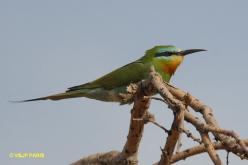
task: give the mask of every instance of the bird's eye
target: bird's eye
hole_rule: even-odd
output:
[[[162,56],[167,57],[172,55],[172,53],[168,52],[160,52],[162,53],[157,53],[156,52],[155,57],[161,57]]]

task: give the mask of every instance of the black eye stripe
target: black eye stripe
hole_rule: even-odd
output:
[[[172,55],[172,53],[170,52],[164,52],[160,53],[156,53],[155,56],[155,57],[159,57],[163,56],[167,57]]]

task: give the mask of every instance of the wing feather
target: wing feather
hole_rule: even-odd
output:
[[[114,89],[112,88],[128,85],[131,83],[134,83],[146,78],[148,75],[150,65],[142,63],[141,61],[135,61],[135,62],[128,64],[109,73],[98,79],[89,83],[84,84],[77,86],[73,86],[75,87],[68,88],[68,91],[73,91],[83,89],[101,88],[108,89]]]

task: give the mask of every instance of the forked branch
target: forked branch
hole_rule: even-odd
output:
[[[142,138],[145,123],[153,123],[163,130],[168,135],[165,141],[165,145],[161,153],[161,159],[153,165],[169,165],[192,156],[206,152],[207,152],[214,165],[221,165],[223,164],[216,150],[222,149],[232,153],[243,159],[248,159],[248,140],[244,140],[239,137],[238,134],[230,130],[222,129],[219,125],[213,114],[213,110],[202,102],[191,95],[163,81],[163,80],[159,74],[155,72],[154,68],[151,67],[150,78],[137,84],[131,84],[128,88],[128,94],[122,94],[119,96],[125,100],[133,99],[134,103],[133,109],[131,111],[131,115],[129,131],[126,142],[121,152],[116,151],[112,151],[105,153],[99,153],[83,158],[71,165],[138,165],[138,157],[139,145]],[[150,103],[150,98],[162,101],[163,103],[167,105],[174,115],[174,118],[169,131],[163,126],[155,121],[155,117],[148,112],[148,110]],[[176,145],[179,141],[180,137],[184,132],[189,140],[197,141],[200,145],[190,148],[180,152],[175,152]],[[183,124],[185,121],[189,123],[198,131],[199,137],[192,134],[191,131],[186,129]],[[160,99],[152,97],[155,93],[159,93],[162,98]],[[210,139],[210,133],[214,136],[215,140]],[[196,112],[202,115],[200,118],[196,116]],[[189,108],[193,109],[190,111],[187,109]]]

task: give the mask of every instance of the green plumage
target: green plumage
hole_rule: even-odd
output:
[[[97,88],[101,87],[105,89],[112,89],[116,87],[125,86],[131,83],[134,83],[139,81],[148,77],[149,70],[152,64],[153,66],[154,64],[154,54],[169,50],[173,52],[176,52],[180,50],[173,46],[155,46],[155,47],[147,51],[145,55],[139,59],[131,63],[119,68],[92,82],[77,86],[69,88],[68,92],[69,91],[72,91],[82,89],[88,89]],[[166,63],[166,60],[163,61]],[[167,77],[170,76],[169,74]]]
[[[116,102],[125,103],[120,96],[120,93],[125,93],[127,86],[131,83],[136,83],[144,79],[148,78],[150,68],[153,65],[158,73],[160,73],[165,81],[169,81],[177,67],[182,61],[184,55],[179,53],[182,51],[174,46],[156,46],[151,49],[147,50],[144,56],[137,60],[131,63],[117,69],[91,82],[69,88],[66,92],[39,98],[27,100],[24,101],[48,100],[47,99],[53,100],[57,100],[69,98],[83,97],[87,97],[93,99],[104,101],[112,101]]]
[[[112,89],[116,87],[125,86],[125,85],[139,81],[147,77],[147,75],[149,68],[151,65],[148,63],[142,63],[141,61],[138,61],[131,63],[113,71],[98,79],[92,82],[85,84],[69,88],[68,92],[69,91],[72,91],[82,89],[88,88],[86,89],[99,88],[103,88],[108,90]]]

